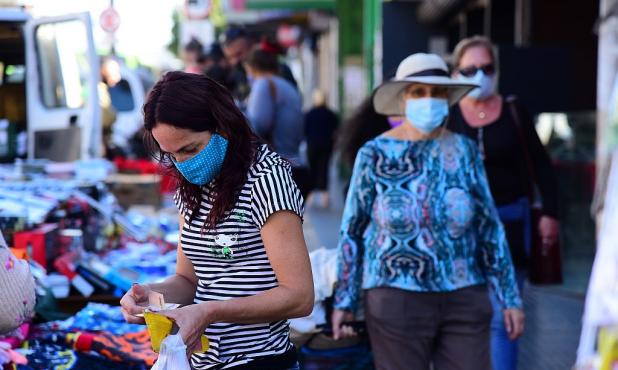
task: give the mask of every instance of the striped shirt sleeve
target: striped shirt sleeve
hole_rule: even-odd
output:
[[[180,195],[180,193],[178,189],[173,196],[174,203],[176,206],[180,215],[184,217],[187,215],[187,210],[183,201]]]
[[[290,167],[281,164],[277,164],[267,168],[264,172],[255,182],[252,189],[252,199],[251,206],[252,220],[259,228],[263,227],[269,217],[273,214],[280,211],[290,211],[298,215],[302,220],[303,214],[303,200],[300,192],[296,184],[292,178]]]

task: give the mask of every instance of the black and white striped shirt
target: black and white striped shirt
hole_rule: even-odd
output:
[[[302,217],[302,197],[291,176],[290,164],[264,145],[259,148],[256,161],[250,168],[247,181],[243,187],[236,204],[225,221],[217,225],[216,229],[201,230],[206,216],[212,207],[211,186],[204,186],[201,205],[198,216],[189,221],[189,211],[182,213],[185,221],[180,238],[183,251],[193,264],[198,281],[195,303],[217,300],[224,300],[255,295],[278,286],[276,276],[269,262],[260,233],[261,228],[273,213],[285,210],[291,211]],[[210,342],[210,348],[205,354],[193,354],[191,360],[193,369],[225,369],[248,363],[254,358],[282,354],[293,348],[289,338],[289,328],[287,320],[260,324],[215,323],[210,325],[205,332]],[[180,201],[176,196],[176,205],[182,210]]]

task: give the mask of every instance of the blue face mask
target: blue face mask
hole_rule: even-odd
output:
[[[483,71],[479,69],[474,76],[468,77],[458,74],[456,80],[467,83],[471,83],[480,86],[468,92],[467,96],[472,98],[476,100],[484,100],[490,97],[495,93],[496,89],[496,80],[495,75],[487,76]]]
[[[211,182],[220,172],[224,161],[228,145],[228,141],[218,134],[214,133],[206,146],[201,151],[191,158],[181,162],[173,161],[176,167],[187,181],[193,184],[201,186]]]
[[[449,108],[447,99],[439,98],[421,98],[417,99],[410,99],[406,100],[406,109],[405,111],[407,120],[417,129],[425,134],[429,134],[443,123],[448,115]]]

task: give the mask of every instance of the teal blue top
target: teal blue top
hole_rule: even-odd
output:
[[[425,141],[405,141],[381,136],[365,144],[358,153],[345,206],[340,235],[338,258],[338,280],[335,296],[335,307],[343,310],[356,311],[361,290],[379,287],[391,287],[417,292],[446,292],[480,284],[491,283],[504,307],[511,308],[522,307],[505,233],[489,189],[482,160],[474,143],[463,136],[446,131],[439,138]]]

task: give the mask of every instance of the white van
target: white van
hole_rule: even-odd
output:
[[[34,19],[22,8],[0,8],[0,161],[9,162],[20,156],[31,159],[44,158],[62,162],[101,156],[101,116],[97,88],[100,79],[98,58],[95,49],[90,18],[87,13]]]

